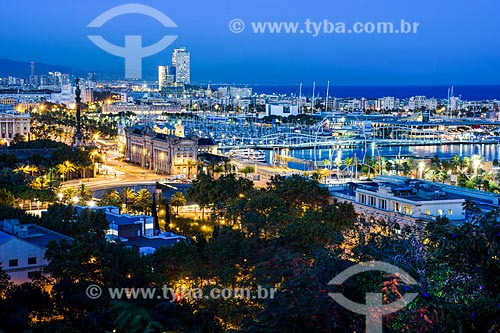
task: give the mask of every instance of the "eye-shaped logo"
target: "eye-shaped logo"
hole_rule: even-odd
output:
[[[382,333],[383,327],[383,315],[398,311],[414,300],[419,295],[416,293],[407,293],[399,299],[394,302],[387,304],[383,304],[382,293],[366,293],[366,304],[361,304],[353,302],[340,293],[329,293],[329,296],[345,308],[355,313],[366,316],[366,333]],[[345,270],[339,274],[328,283],[328,285],[342,285],[346,280],[355,275],[363,272],[374,271],[379,271],[388,273],[398,278],[408,285],[416,285],[417,283],[408,273],[391,264],[375,261],[360,263]]]
[[[130,79],[140,79],[142,76],[142,58],[150,56],[158,53],[173,43],[178,36],[166,35],[159,41],[152,45],[144,47],[142,45],[142,35],[125,35],[125,43],[124,47],[118,46],[110,43],[99,35],[88,35],[87,37],[97,46],[107,52],[116,56],[125,58],[125,78]],[[142,14],[154,18],[166,28],[174,28],[178,26],[167,16],[158,10],[154,8],[141,4],[136,4],[132,3],[114,7],[108,10],[97,17],[86,26],[89,28],[97,28],[102,26],[110,20],[121,15],[132,14]]]

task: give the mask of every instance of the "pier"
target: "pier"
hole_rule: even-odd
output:
[[[378,147],[382,147],[419,146],[444,145],[460,145],[483,144],[499,144],[500,140],[496,139],[491,139],[478,141],[466,140],[423,139],[401,139],[395,140],[391,139],[369,138],[356,138],[352,139],[336,138],[328,138],[305,134],[287,133],[281,133],[264,136],[259,138],[240,138],[238,143],[229,144],[226,140],[222,139],[217,149],[224,151],[236,148],[251,148],[268,150],[289,148],[287,149],[313,149],[332,148],[341,149],[364,148],[374,144]]]

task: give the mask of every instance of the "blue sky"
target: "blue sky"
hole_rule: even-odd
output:
[[[142,60],[144,77],[152,78],[159,64],[169,64],[173,47],[186,46],[191,52],[192,81],[209,82],[279,84],[290,84],[331,81],[337,85],[500,84],[500,27],[499,23],[500,3],[496,0],[467,1],[463,0],[342,0],[301,1],[297,0],[257,0],[249,1],[233,0],[211,1],[189,0],[126,1],[120,0],[89,0],[83,1],[61,0],[0,0],[1,6],[0,19],[2,47],[0,57],[23,61],[33,61],[61,65],[99,72],[103,71],[121,74],[124,70],[124,60],[99,49],[86,36],[90,34],[99,34],[112,43],[123,46],[125,35],[143,35],[143,45],[153,44],[166,35],[178,35],[177,40],[164,51]],[[304,23],[307,19],[318,22],[326,19],[332,22],[345,22],[348,27],[355,22],[391,21],[399,25],[400,19],[420,23],[417,34],[344,34],[324,34],[314,37],[307,34],[256,34],[251,31],[251,22],[279,21]],[[100,28],[86,28],[89,23],[105,10],[132,2],[140,3],[154,7],[167,15],[177,24],[178,28],[166,28],[152,18],[143,15],[131,14],[114,18]],[[236,18],[241,19],[247,24],[243,33],[235,34],[228,29],[229,22]]]

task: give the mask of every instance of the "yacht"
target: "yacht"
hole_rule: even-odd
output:
[[[232,149],[232,150],[228,152],[228,156],[231,157],[243,159],[247,160],[251,160],[257,162],[263,163],[267,163],[264,151],[249,148],[245,148],[243,149]]]

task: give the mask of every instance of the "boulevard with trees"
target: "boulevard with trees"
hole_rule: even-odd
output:
[[[7,197],[14,196],[14,202],[10,202],[9,205],[22,208],[45,207],[61,199],[57,197],[61,191],[61,185],[64,181],[94,177],[95,163],[102,162],[95,148],[72,148],[62,143],[46,140],[36,140],[29,142],[19,142],[0,152],[0,187]],[[75,193],[70,196],[68,189],[64,195],[64,199],[67,203],[76,195],[84,202],[90,200],[88,192],[82,191],[78,192],[75,187]],[[16,157],[19,150],[31,153],[28,157]]]

